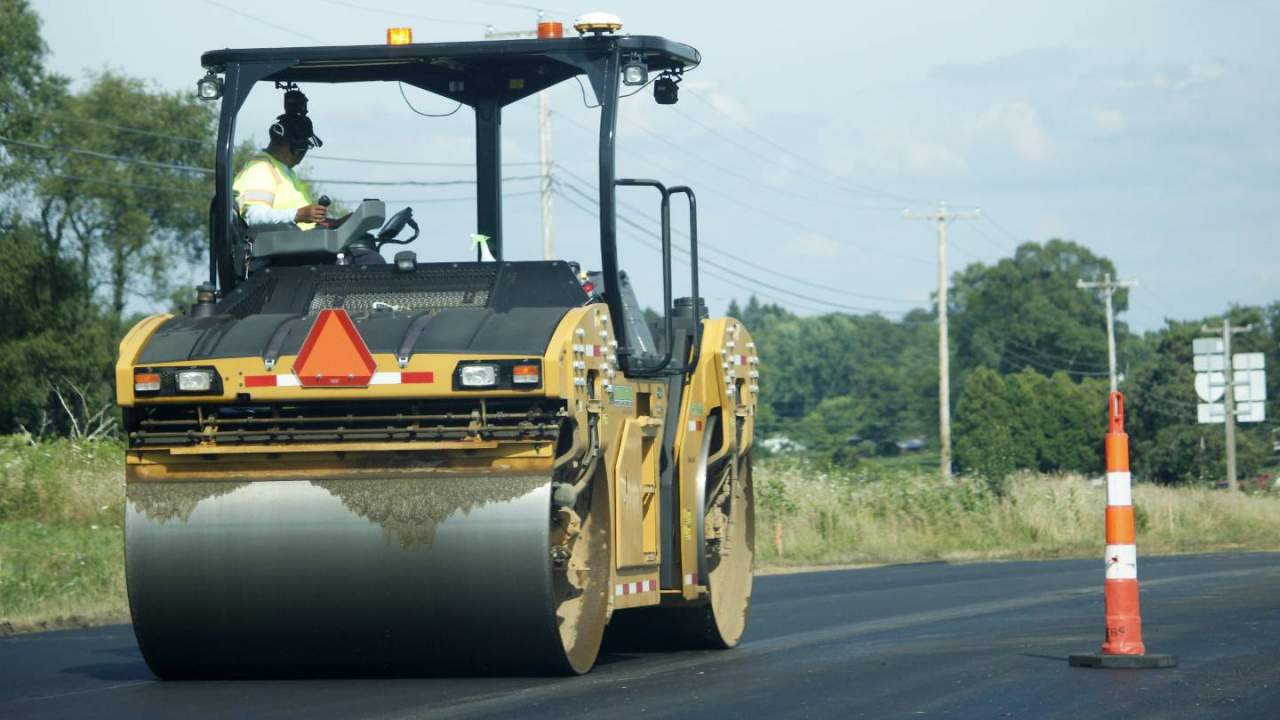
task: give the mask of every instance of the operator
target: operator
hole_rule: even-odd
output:
[[[311,121],[305,114],[287,113],[278,116],[276,121],[269,129],[270,140],[267,148],[254,155],[234,179],[233,188],[242,217],[249,226],[296,224],[297,229],[308,230],[326,220],[326,208],[316,203],[309,187],[292,171],[302,160],[310,148],[322,145],[321,141],[314,133]]]

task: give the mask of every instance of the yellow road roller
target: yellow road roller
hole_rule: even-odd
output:
[[[591,670],[609,626],[629,625],[675,646],[732,648],[743,635],[751,596],[754,534],[751,455],[759,386],[757,349],[747,329],[733,318],[709,318],[698,293],[696,202],[691,188],[615,175],[615,138],[620,97],[649,82],[659,103],[676,101],[680,77],[702,59],[694,48],[659,37],[624,35],[608,24],[581,28],[580,36],[413,45],[398,32],[388,45],[221,50],[204,53],[200,97],[221,101],[210,225],[209,275],[186,314],[148,316],[121,342],[115,383],[127,430],[126,579],[134,629],[147,664],[161,678],[490,673],[576,674]],[[451,262],[419,262],[411,250],[383,258],[384,246],[408,243],[419,231],[409,207],[388,215],[385,201],[365,198],[346,216],[303,230],[294,225],[246,224],[233,188],[237,117],[250,92],[283,92],[287,114],[310,83],[399,83],[428,91],[475,110],[476,252]],[[504,260],[500,133],[504,106],[575,77],[584,80],[599,107],[599,270],[564,261]],[[616,197],[621,191],[654,198],[661,221],[663,306],[649,322],[617,257]],[[671,205],[689,209],[690,296],[673,297]]]

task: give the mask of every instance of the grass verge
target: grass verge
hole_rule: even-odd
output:
[[[827,471],[802,461],[771,459],[756,464],[757,560],[762,569],[780,571],[806,567],[930,561],[966,561],[1100,556],[1103,539],[1104,491],[1078,476],[1021,475],[997,485],[973,477],[945,481],[909,465],[871,466],[848,472]],[[0,633],[121,621],[128,617],[123,567],[123,449],[117,442],[77,443],[62,441],[34,444],[21,437],[0,438]],[[1171,488],[1137,484],[1134,493],[1141,554],[1280,549],[1280,496],[1273,494],[1244,495],[1193,487]]]
[[[765,566],[899,563],[903,562],[1038,559],[1101,556],[1104,534],[1105,489],[1078,475],[1021,474],[995,485],[969,476],[942,482],[936,475],[858,471],[845,473],[826,471],[803,461],[773,460],[756,466],[757,562]],[[1167,487],[1138,483],[1133,489],[1140,555],[1240,550],[1280,550],[1280,497],[1275,494],[1242,494],[1197,487]]]
[[[22,436],[0,437],[0,633],[87,625],[127,618],[123,565],[123,447],[111,441],[76,443],[64,440],[34,444]]]

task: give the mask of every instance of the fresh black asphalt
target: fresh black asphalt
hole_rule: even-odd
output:
[[[1149,651],[1177,655],[1179,667],[1165,670],[1099,670],[1067,667],[1067,654],[1097,650],[1103,628],[1102,561],[910,565],[761,577],[757,581],[751,619],[743,645],[732,651],[651,652],[611,647],[591,674],[578,678],[457,678],[164,683],[154,679],[140,657],[129,625],[0,638],[0,718],[353,718],[477,717],[564,718],[584,717],[811,718],[1095,718],[1280,718],[1280,554],[1251,553],[1140,559],[1144,632]]]

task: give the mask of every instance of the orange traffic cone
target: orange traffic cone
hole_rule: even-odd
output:
[[[1107,485],[1105,572],[1104,590],[1106,634],[1100,653],[1069,655],[1069,665],[1080,667],[1127,668],[1156,668],[1176,666],[1176,657],[1169,655],[1147,654],[1143,644],[1136,563],[1136,542],[1129,467],[1128,437],[1124,430],[1123,395],[1113,391],[1109,397],[1109,428],[1105,442]]]

